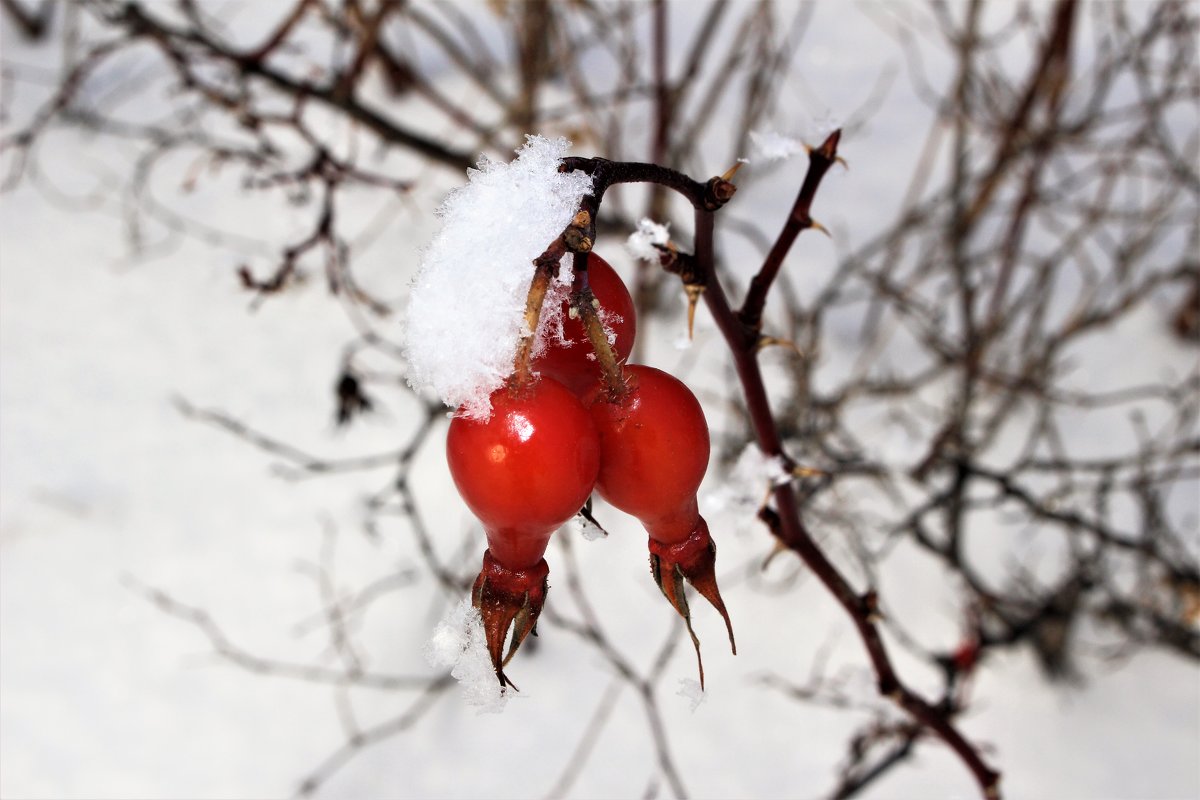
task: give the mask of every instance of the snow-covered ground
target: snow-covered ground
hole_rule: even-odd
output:
[[[250,241],[240,253],[182,236],[130,258],[119,192],[122,150],[68,131],[47,138],[43,176],[0,196],[0,795],[7,797],[273,797],[286,795],[344,740],[337,690],[288,677],[256,675],[218,659],[197,627],[165,613],[145,597],[152,587],[210,615],[236,646],[296,663],[330,664],[327,636],[310,621],[323,607],[313,565],[334,563],[333,585],[343,591],[392,573],[411,574],[411,582],[376,601],[355,630],[373,670],[432,676],[420,650],[453,601],[435,589],[404,523],[385,524],[376,541],[362,535],[363,498],[387,483],[387,470],[290,482],[272,473],[273,459],[180,413],[175,398],[219,409],[305,450],[328,456],[381,452],[402,444],[418,425],[415,404],[402,393],[380,395],[384,407],[346,432],[334,428],[332,379],[353,327],[318,279],[252,309],[233,272],[243,260],[265,259]],[[811,797],[829,791],[848,736],[865,716],[788,701],[761,684],[762,667],[801,678],[823,649],[834,669],[861,669],[860,646],[838,608],[814,581],[802,579],[785,597],[745,587],[757,578],[727,575],[740,656],[728,656],[719,619],[698,613],[709,691],[697,708],[688,695],[695,659],[683,641],[668,664],[661,700],[673,755],[689,791],[697,797]],[[659,781],[642,704],[581,641],[549,626],[514,668],[523,691],[501,714],[479,716],[450,692],[414,728],[361,751],[320,790],[324,797],[539,797],[550,792],[598,706],[617,696],[611,717],[569,796],[632,797]],[[1089,661],[1089,680],[1078,689],[1047,685],[1025,652],[994,658],[980,671],[963,729],[1002,770],[1009,796],[1036,798],[1200,798],[1200,681],[1194,664],[1150,651],[1112,668]],[[927,123],[910,87],[899,81],[865,129],[842,146],[854,169],[831,180],[821,196],[822,223],[853,242],[867,238],[861,220],[891,217]],[[596,542],[568,532],[605,632],[643,670],[676,624],[645,570],[644,540],[636,525],[602,516],[613,535]],[[826,4],[817,13],[799,61],[811,109],[777,127],[802,135],[863,103],[880,73],[903,64],[892,40]],[[367,220],[384,213],[390,227],[356,257],[395,296],[402,295],[435,224],[431,211],[452,181],[436,175],[408,203],[353,207]],[[304,211],[236,198],[236,181],[217,177],[192,195],[158,187],[204,223],[278,242],[304,228]],[[956,597],[901,551],[890,561],[881,592],[924,621],[921,634],[954,642]],[[418,456],[412,479],[442,554],[449,560],[471,523],[450,483],[441,450],[442,428]],[[867,794],[877,798],[968,797],[976,791],[970,777],[942,745],[925,742],[914,759]],[[795,158],[747,193],[744,215],[782,215],[804,166]],[[1147,316],[1132,319],[1120,333],[1168,366],[1194,359]],[[359,689],[350,699],[363,726],[391,719],[407,709],[412,695]],[[760,532],[722,538],[722,564],[749,563],[769,549]],[[804,240],[802,264],[827,270],[835,245],[813,236]],[[725,359],[718,339],[702,318],[692,358]],[[4,30],[2,44],[14,62],[45,59]],[[934,677],[900,655],[898,665],[922,690],[936,688]],[[664,344],[655,357],[674,359],[673,330],[644,331]],[[779,580],[793,568],[777,559],[766,578]],[[37,91],[24,85],[15,100],[27,109]],[[871,700],[874,689],[863,679],[859,696]]]

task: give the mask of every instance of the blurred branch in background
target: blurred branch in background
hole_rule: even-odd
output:
[[[740,316],[768,341],[793,343],[798,353],[783,361],[787,385],[772,395],[787,454],[802,469],[794,480],[805,525],[844,545],[829,554],[865,593],[874,589],[891,555],[910,544],[958,590],[961,639],[930,643],[883,590],[876,595],[885,634],[942,678],[933,704],[949,721],[970,707],[972,677],[998,650],[1028,648],[1052,681],[1084,676],[1080,654],[1090,647],[1116,659],[1155,647],[1200,660],[1200,578],[1195,501],[1200,472],[1200,367],[1143,369],[1129,336],[1150,327],[1195,345],[1200,315],[1200,145],[1197,5],[1167,0],[1137,7],[1120,2],[985,4],[874,5],[865,10],[906,53],[908,78],[934,114],[922,151],[913,153],[906,203],[870,237],[841,248],[836,267],[815,278],[794,273],[794,257],[780,256],[773,303],[750,301]],[[149,226],[239,247],[254,235],[219,229],[156,197],[152,186],[164,178],[187,189],[232,169],[266,212],[283,204],[312,212],[307,234],[257,250],[257,264],[231,263],[231,274],[259,305],[298,287],[317,268],[357,331],[334,375],[336,414],[347,425],[391,393],[409,393],[391,323],[400,302],[359,276],[343,203],[355,192],[402,198],[440,174],[459,177],[479,152],[504,158],[527,132],[568,135],[581,148],[614,160],[642,160],[704,176],[748,153],[749,134],[777,120],[816,5],[712,1],[695,7],[683,38],[676,4],[495,2],[468,11],[452,3],[305,0],[275,5],[250,34],[205,3],[88,2],[66,6],[3,0],[3,19],[48,48],[56,30],[64,67],[34,115],[7,120],[0,144],[5,186],[42,182],[54,130],[68,127],[132,147],[137,156],[117,178],[132,248],[147,248]],[[573,634],[612,669],[585,733],[549,794],[567,796],[625,689],[638,698],[657,765],[647,793],[688,794],[660,709],[661,681],[682,629],[630,656],[609,639],[590,601],[569,541],[561,537],[566,589],[546,609],[547,626]],[[273,663],[231,645],[206,613],[144,589],[158,607],[201,628],[218,654],[253,672],[410,694],[394,720],[366,729],[347,716],[345,743],[300,786],[311,793],[362,747],[414,728],[448,685],[446,677],[381,676],[361,669],[346,622],[384,590],[335,597],[324,582],[322,603],[337,659],[331,667]],[[216,426],[281,460],[279,472],[294,479],[350,470],[390,470],[368,502],[367,531],[387,516],[407,518],[437,591],[456,597],[470,584],[470,568],[438,558],[425,521],[430,511],[408,482],[414,457],[440,430],[441,408],[422,399],[423,418],[411,438],[357,459],[322,459],[227,415],[179,402],[184,415]],[[804,683],[795,665],[771,664],[765,684],[784,698],[842,709],[866,705],[871,718],[849,741],[830,794],[849,798],[886,777],[929,740],[925,728],[827,674],[819,661]],[[734,238],[770,253],[779,221],[717,219],[716,264],[733,297],[757,290],[730,265]],[[689,219],[666,192],[613,193],[599,221],[603,231],[629,231],[642,211],[661,223]],[[732,410],[721,444],[726,471],[753,437],[744,401],[730,380],[719,403]],[[661,299],[675,286],[646,267],[634,287],[642,317],[674,313]],[[1114,359],[1130,359],[1128,381],[1112,384],[1088,376]],[[870,119],[867,107],[847,120],[842,148],[853,162],[856,129]],[[905,442],[898,450],[875,441],[881,417]],[[11,91],[33,91],[18,64],[4,64]],[[777,511],[768,503],[758,513],[769,526]],[[796,207],[810,224],[811,198]],[[180,153],[193,165],[177,175]]]

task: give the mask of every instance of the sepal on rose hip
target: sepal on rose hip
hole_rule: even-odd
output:
[[[513,656],[528,634],[534,630],[548,591],[548,566],[544,558],[528,569],[515,570],[502,566],[487,549],[484,554],[483,565],[472,589],[472,603],[481,613],[488,652],[501,686],[514,686],[504,673],[503,668]],[[504,655],[504,644],[511,628],[512,637],[508,652]]]
[[[701,516],[695,529],[685,540],[672,544],[665,544],[651,537],[648,542],[652,575],[665,597],[684,619],[696,650],[701,684],[703,688],[704,676],[698,640],[692,628],[690,610],[685,594],[684,581],[691,584],[721,615],[726,625],[732,652],[736,655],[736,644],[730,618],[720,593],[715,573],[716,547],[710,536],[706,522]]]

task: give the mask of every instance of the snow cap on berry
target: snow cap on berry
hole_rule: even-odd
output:
[[[482,156],[476,169],[468,170],[468,183],[450,192],[438,211],[443,226],[425,250],[411,293],[403,337],[409,367],[408,382],[416,389],[432,388],[447,405],[461,408],[468,417],[484,419],[490,414],[489,394],[501,386],[511,372],[519,342],[526,333],[523,312],[534,269],[533,262],[570,224],[583,197],[592,192],[592,177],[579,171],[557,171],[570,146],[569,140],[530,135],[510,164]]]

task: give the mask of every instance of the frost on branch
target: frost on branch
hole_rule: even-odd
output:
[[[774,487],[789,482],[791,477],[780,457],[767,457],[756,444],[751,443],[746,446],[740,454],[727,479],[715,490],[706,494],[702,501],[706,513],[713,514],[729,512],[738,520],[753,520],[768,494]]]
[[[559,173],[558,167],[570,146],[570,141],[530,135],[511,164],[482,157],[477,169],[468,170],[469,183],[450,192],[438,211],[443,226],[423,253],[421,265],[412,288],[403,338],[409,366],[408,381],[415,389],[431,388],[448,406],[462,407],[467,416],[484,419],[490,412],[489,394],[502,385],[512,368],[519,341],[525,333],[523,315],[534,262],[571,222],[583,197],[591,192],[592,177],[580,172]]]
[[[760,165],[766,163],[785,160],[803,151],[805,146],[798,140],[775,132],[767,132],[751,131],[749,135],[754,155],[753,163]]]
[[[666,246],[669,241],[669,231],[667,225],[657,223],[649,218],[642,218],[638,223],[637,230],[628,237],[626,244],[626,250],[637,259],[658,263],[660,254],[655,245]]]
[[[427,660],[435,667],[451,667],[451,676],[460,682],[467,704],[478,707],[480,713],[498,713],[503,710],[508,698],[507,690],[500,685],[487,650],[486,639],[481,616],[468,597],[452,608],[438,625],[424,651]]]

